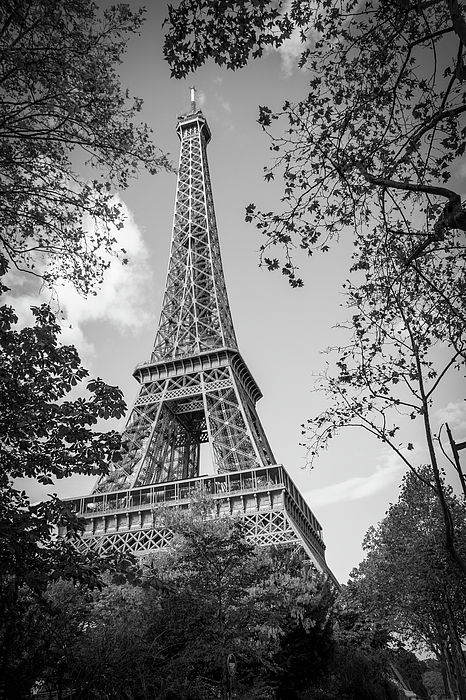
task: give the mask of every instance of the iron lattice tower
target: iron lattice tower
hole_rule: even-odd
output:
[[[243,518],[252,539],[258,544],[303,547],[320,570],[327,570],[321,527],[282,466],[276,464],[255,407],[262,395],[239,352],[230,311],[222,266],[206,150],[211,134],[203,112],[196,110],[192,95],[191,112],[178,120],[177,131],[181,144],[170,258],[160,319],[150,360],[137,366],[133,374],[141,386],[123,432],[123,459],[111,473],[100,480],[90,496],[72,500],[75,508],[87,522],[82,546],[105,551],[115,548],[142,554],[165,545],[171,535],[157,518],[157,505],[189,507],[190,494],[200,489],[211,493],[214,515],[237,514]],[[200,476],[200,445],[209,442],[214,476]]]
[[[137,366],[134,375],[142,385],[123,434],[124,456],[121,466],[97,485],[97,491],[101,492],[199,476],[201,442],[211,444],[213,465],[217,473],[235,471],[274,463],[274,459],[255,409],[255,403],[262,395],[239,353],[230,311],[221,260],[206,151],[211,134],[202,112],[195,112],[179,120],[177,130],[181,143],[171,251],[165,291],[159,324],[150,361]]]

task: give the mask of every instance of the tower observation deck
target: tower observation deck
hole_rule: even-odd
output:
[[[262,395],[239,351],[230,310],[222,265],[206,149],[212,135],[202,111],[197,109],[192,95],[191,112],[178,118],[176,130],[181,143],[169,264],[159,323],[150,359],[138,365],[133,374],[141,386],[122,433],[122,459],[109,474],[101,478],[90,495],[67,500],[86,522],[81,547],[102,552],[129,550],[140,556],[167,545],[172,535],[163,523],[161,507],[188,508],[193,495],[201,492],[211,495],[212,517],[231,515],[241,517],[252,542],[264,546],[277,545],[303,549],[319,570],[328,572],[321,526],[282,465],[277,465],[256,410],[256,404]],[[200,475],[200,446],[208,442],[214,474]]]

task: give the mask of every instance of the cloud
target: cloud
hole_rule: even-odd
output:
[[[466,162],[463,162],[459,164],[458,169],[458,176],[461,177],[466,177]]]
[[[294,68],[299,58],[306,47],[307,43],[303,43],[301,40],[301,36],[300,29],[296,28],[293,32],[289,39],[286,39],[281,46],[277,49],[280,55],[282,71],[287,78],[291,77]]]
[[[221,123],[224,132],[232,132],[235,128],[235,124],[233,120],[226,115],[232,114],[232,106],[230,102],[223,97],[220,91],[214,90],[213,96],[209,97],[208,107],[206,107],[206,98],[204,92],[196,92],[196,102],[199,108],[203,109],[205,116],[209,119],[209,123]]]
[[[220,105],[227,113],[231,113],[231,104],[223,99],[217,95],[217,98],[220,104]]]
[[[344,502],[362,499],[371,496],[376,493],[383,490],[388,486],[399,480],[404,468],[402,463],[395,453],[387,452],[382,454],[381,459],[381,463],[376,466],[375,472],[365,477],[355,477],[342,482],[325,487],[319,488],[303,494],[313,509],[339,502]]]
[[[466,430],[466,400],[458,400],[455,402],[451,402],[446,406],[436,411],[435,416],[439,423],[439,424],[448,423],[450,427],[453,427],[460,430]]]
[[[307,33],[306,39],[303,43],[301,34],[302,28],[296,27],[289,38],[285,40],[281,46],[275,49],[280,54],[281,60],[281,65],[284,76],[287,78],[291,77],[294,69],[302,53],[310,44],[312,37],[317,35],[312,30]],[[290,12],[291,8],[292,0],[286,0],[282,8],[281,13]]]
[[[141,232],[136,224],[128,207],[120,200],[125,217],[124,226],[119,230],[115,229],[111,232],[116,239],[116,249],[125,248],[129,264],[125,265],[103,251],[102,257],[110,261],[110,266],[104,275],[104,280],[96,295],[85,298],[79,295],[71,284],[66,281],[56,289],[56,293],[52,295],[50,291],[45,289],[26,292],[22,281],[16,274],[13,280],[9,279],[8,285],[21,293],[9,294],[5,299],[5,303],[9,303],[14,307],[19,319],[20,326],[29,325],[33,322],[30,307],[44,303],[50,303],[62,324],[61,343],[75,345],[83,356],[90,356],[95,351],[86,338],[84,325],[89,322],[107,322],[121,331],[136,332],[146,324],[153,321],[143,302],[149,291],[151,279],[151,271],[148,261],[149,255]]]

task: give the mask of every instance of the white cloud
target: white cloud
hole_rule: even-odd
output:
[[[306,49],[306,44],[301,41],[300,29],[295,29],[289,39],[286,39],[278,49],[278,51],[281,57],[281,64],[283,72],[286,77],[290,77],[297,62],[302,53]]]
[[[315,32],[313,31],[308,32],[306,39],[303,43],[300,28],[295,28],[290,37],[284,41],[282,45],[277,50],[281,58],[281,65],[284,76],[287,78],[291,77],[294,69],[303,51],[308,47]],[[286,0],[282,8],[281,13],[289,12],[291,9],[292,0]]]
[[[435,416],[440,424],[444,423],[448,423],[450,427],[453,427],[460,430],[466,430],[466,400],[458,400],[455,402],[451,402],[446,406],[436,411]]]
[[[458,167],[458,176],[461,177],[466,177],[466,162],[461,162]]]
[[[217,98],[220,104],[220,105],[227,113],[231,113],[231,104],[223,99],[217,95]]]
[[[403,464],[396,454],[388,451],[381,454],[381,463],[376,466],[375,472],[365,477],[355,477],[339,483],[313,490],[304,494],[306,499],[313,509],[334,503],[351,501],[366,498],[384,489],[388,486],[400,480],[400,477],[404,470]]]
[[[136,331],[153,320],[142,302],[150,288],[151,272],[148,262],[148,251],[140,231],[136,224],[128,207],[120,199],[125,217],[124,225],[121,230],[114,229],[112,233],[116,239],[116,249],[125,248],[128,264],[124,266],[120,261],[102,252],[102,257],[110,261],[110,266],[104,275],[104,279],[96,295],[85,298],[79,295],[70,283],[65,282],[57,288],[56,295],[52,296],[49,290],[44,289],[30,293],[10,294],[5,299],[5,303],[10,303],[15,308],[21,327],[32,323],[31,306],[52,302],[53,311],[59,311],[58,316],[62,323],[61,342],[75,345],[83,356],[93,355],[93,348],[86,339],[84,325],[91,321],[107,322],[122,331]],[[18,290],[16,275],[13,286],[9,279],[9,286]]]

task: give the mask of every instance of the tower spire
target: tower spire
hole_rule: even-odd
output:
[[[227,294],[222,265],[209,169],[206,150],[211,137],[210,130],[201,111],[195,111],[179,118],[176,130],[181,143],[169,267],[159,323],[151,358],[153,362],[184,357],[226,347],[238,350]]]

